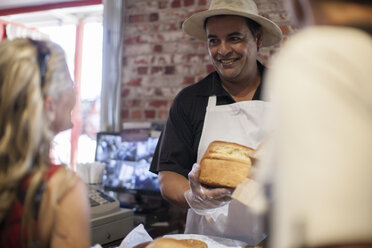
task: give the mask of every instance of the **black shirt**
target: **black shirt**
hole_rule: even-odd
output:
[[[160,171],[172,171],[187,177],[193,165],[197,160],[198,147],[202,132],[209,96],[217,95],[217,105],[222,105],[235,103],[234,99],[226,92],[222,86],[220,78],[217,72],[213,72],[200,81],[181,90],[176,96],[170,109],[168,119],[162,132],[154,154],[150,169],[151,172],[157,173]],[[261,91],[263,82],[262,80],[254,95],[253,100],[262,100]],[[264,68],[258,61],[258,67],[261,75],[261,79],[263,79]]]

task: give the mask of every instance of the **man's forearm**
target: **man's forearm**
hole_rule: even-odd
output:
[[[190,189],[188,180],[186,178],[179,174],[174,172],[166,171],[163,171],[159,172],[159,184],[163,198],[172,203],[180,207],[185,208],[189,208],[189,206],[185,199],[184,194],[184,192]]]

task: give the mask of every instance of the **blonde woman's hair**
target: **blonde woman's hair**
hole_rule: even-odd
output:
[[[50,167],[49,148],[54,135],[51,129],[51,125],[44,110],[44,98],[48,96],[57,100],[71,81],[69,76],[64,53],[60,46],[48,41],[36,43],[29,39],[16,39],[11,41],[5,40],[0,43],[0,223],[3,224],[16,199],[20,184],[25,177],[32,174],[31,180],[26,193],[22,222],[22,230],[26,230],[27,235],[32,236],[33,227],[35,219],[33,212],[38,210],[33,209],[35,192],[43,181],[45,172]],[[38,49],[35,43],[44,46],[51,55],[45,57],[46,67],[44,79],[42,85],[40,65],[38,58]],[[30,243],[22,244],[29,247]]]

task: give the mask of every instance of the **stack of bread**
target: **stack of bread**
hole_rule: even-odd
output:
[[[223,187],[236,188],[248,176],[252,163],[251,157],[253,156],[255,150],[251,148],[238,144],[229,142],[219,141],[213,141],[209,145],[200,162],[200,175],[199,179],[202,184],[213,187]]]

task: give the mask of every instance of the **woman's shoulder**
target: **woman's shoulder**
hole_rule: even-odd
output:
[[[75,186],[85,187],[85,184],[83,180],[78,176],[76,172],[69,168],[65,165],[58,165],[52,164],[46,174],[48,181],[47,185],[48,189],[54,192],[56,199],[60,199],[61,198],[68,192],[72,190]]]
[[[39,210],[39,221],[40,235],[42,242],[46,244],[56,242],[62,244],[82,244],[73,247],[88,247],[89,243],[89,219],[90,213],[87,188],[83,180],[72,170],[62,165],[59,166],[51,165],[46,174],[49,176],[43,196],[41,206]]]

